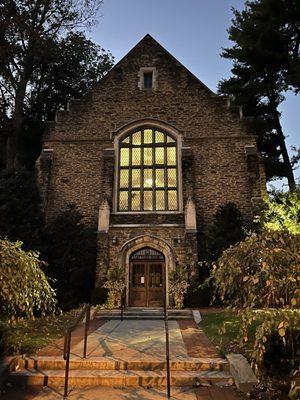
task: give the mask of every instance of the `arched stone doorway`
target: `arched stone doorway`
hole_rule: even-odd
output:
[[[151,256],[148,260],[144,259],[143,261],[147,261],[147,266],[137,268],[136,279],[140,279],[141,284],[141,278],[144,277],[145,289],[147,284],[145,279],[148,279],[148,289],[150,280],[152,280],[152,286],[158,285],[156,296],[156,299],[160,292],[161,299],[160,301],[151,299],[151,294],[146,299],[141,307],[158,307],[163,305],[163,296],[166,290],[168,294],[168,273],[174,268],[175,260],[173,249],[163,240],[157,237],[147,235],[134,238],[125,243],[121,249],[120,260],[125,269],[127,293],[126,301],[128,305],[136,304],[132,299],[131,288],[132,290],[131,279],[134,278],[131,265],[132,263],[141,264],[138,259],[138,257],[142,257]],[[158,265],[150,267],[151,262],[153,264],[163,264],[159,268]],[[141,274],[147,272],[147,276]],[[167,305],[169,303],[167,295]],[[162,277],[159,276],[162,272]],[[163,286],[158,286],[162,283]],[[155,284],[155,279],[157,280]],[[154,292],[153,293],[155,299]]]
[[[129,263],[129,306],[136,307],[162,307],[165,293],[165,262],[164,255],[160,252],[149,247],[144,247],[130,254]]]

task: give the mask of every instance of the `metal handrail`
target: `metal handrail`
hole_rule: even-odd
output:
[[[68,383],[69,379],[70,359],[71,341],[72,333],[77,327],[80,322],[85,318],[84,337],[84,341],[83,358],[86,358],[87,348],[87,339],[90,320],[90,314],[91,306],[88,304],[84,306],[84,307],[76,319],[74,323],[67,328],[65,332],[64,344],[63,357],[66,362],[65,372],[64,395],[64,399],[68,399]]]
[[[125,286],[122,292],[121,299],[121,321],[123,321],[124,313],[124,312],[126,308],[126,288]]]
[[[169,343],[169,335],[168,318],[167,299],[167,292],[165,289],[164,304],[164,317],[165,325],[166,345],[166,362],[167,382],[167,397],[168,399],[171,397],[170,382],[171,379],[170,374],[170,362]]]

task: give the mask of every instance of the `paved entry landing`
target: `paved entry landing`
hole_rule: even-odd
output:
[[[156,360],[162,360],[165,356],[165,330],[164,321],[158,320],[124,320],[123,322],[111,320],[106,323],[89,335],[88,342],[88,357],[109,357],[122,360],[138,359],[142,361],[146,359]],[[173,361],[188,357],[187,352],[177,321],[169,321],[169,333],[171,346],[170,347],[170,357]],[[79,344],[71,349],[74,355],[81,354],[82,344]]]

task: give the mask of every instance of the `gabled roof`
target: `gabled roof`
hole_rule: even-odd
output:
[[[129,56],[136,50],[141,46],[143,45],[145,41],[151,42],[170,58],[173,62],[182,67],[187,73],[189,75],[199,83],[200,83],[202,87],[206,90],[207,90],[210,95],[215,95],[215,93],[209,88],[197,77],[190,71],[179,61],[169,52],[157,41],[149,34],[146,34],[125,56],[116,64],[113,67],[107,74],[106,76],[117,67]]]

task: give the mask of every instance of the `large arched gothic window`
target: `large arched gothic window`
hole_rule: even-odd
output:
[[[122,138],[119,143],[118,193],[117,206],[117,210],[121,212],[130,211],[134,212],[143,211],[176,211],[179,209],[178,202],[178,180],[177,143],[175,139],[163,131],[151,128],[145,128],[133,132]]]

